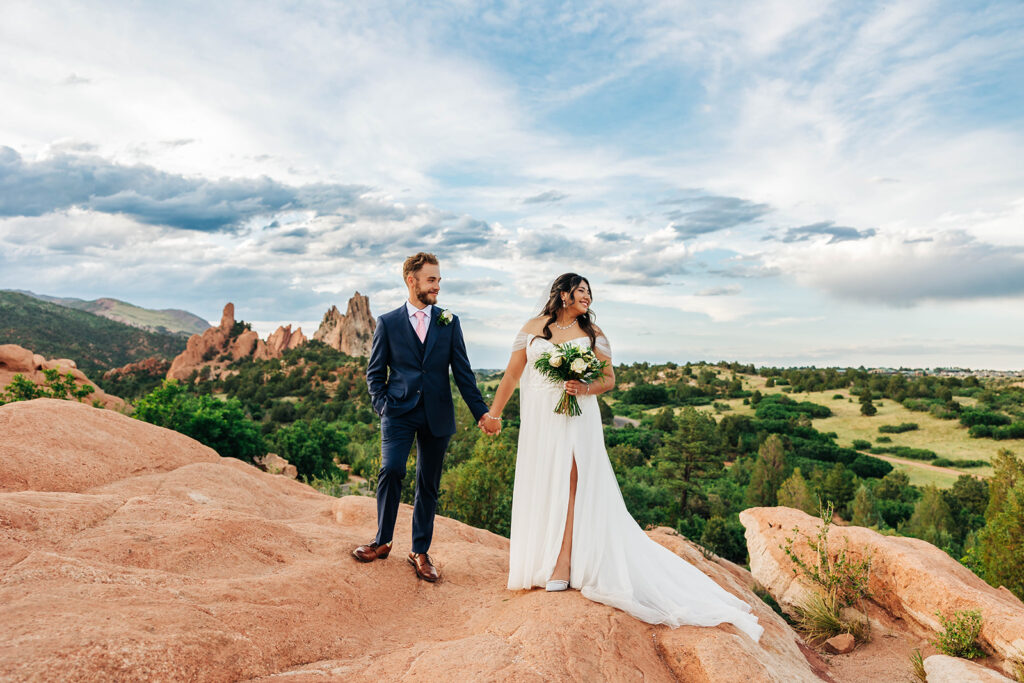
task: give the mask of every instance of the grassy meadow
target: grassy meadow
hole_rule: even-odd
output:
[[[892,441],[878,445],[930,449],[940,457],[952,459],[990,460],[1001,449],[1008,449],[1017,454],[1024,454],[1024,439],[998,441],[970,438],[967,429],[956,420],[941,420],[927,413],[912,411],[889,399],[875,399],[877,414],[871,417],[861,416],[859,401],[846,389],[786,394],[796,401],[808,401],[829,407],[834,412],[832,417],[812,420],[814,428],[822,432],[836,432],[839,445],[850,448],[856,438],[876,444],[879,436],[878,426],[909,422],[918,424],[919,430],[887,435]],[[936,467],[926,462],[884,455],[875,455],[890,462],[898,469],[906,472],[914,485],[934,484],[941,488],[951,487],[960,474],[966,473],[986,478],[992,474],[991,467],[959,468]],[[720,411],[713,405],[701,406],[697,409],[720,414],[755,415],[753,406],[744,404],[742,399],[718,399],[716,404],[730,406],[728,411]],[[784,386],[765,387],[766,378],[754,375],[739,375],[744,389],[760,391],[764,394],[784,392]],[[969,406],[977,403],[973,398],[957,397],[957,401]],[[718,368],[718,377],[727,378],[732,374]]]

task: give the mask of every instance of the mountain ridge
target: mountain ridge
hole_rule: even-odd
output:
[[[182,309],[149,309],[121,300],[110,297],[103,297],[92,300],[86,300],[74,297],[57,297],[19,289],[7,289],[2,291],[13,292],[58,305],[94,314],[108,319],[152,332],[178,334],[186,337],[196,333],[201,333],[210,327],[209,322],[197,315]]]
[[[185,349],[187,339],[179,334],[152,332],[85,311],[52,303],[10,290],[1,290],[0,295],[0,344],[16,344],[49,358],[66,358],[74,360],[80,369],[94,377],[102,371],[154,356],[170,359]]]

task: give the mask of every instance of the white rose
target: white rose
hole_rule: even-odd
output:
[[[571,364],[570,368],[574,372],[578,374],[582,374],[586,370],[588,366],[587,362],[582,358],[576,358]]]
[[[556,368],[561,366],[563,359],[562,353],[556,352],[549,357],[549,365]]]
[[[440,315],[441,318],[445,320],[445,322],[449,322],[453,319],[453,315],[449,309],[443,309]]]

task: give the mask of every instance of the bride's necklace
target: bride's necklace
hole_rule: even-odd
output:
[[[578,318],[574,318],[572,322],[568,325],[564,326],[559,325],[556,320],[553,324],[560,330],[567,330],[571,328],[577,324]]]

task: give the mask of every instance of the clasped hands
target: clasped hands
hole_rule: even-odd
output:
[[[489,413],[485,413],[477,423],[482,431],[491,436],[496,435],[501,432],[501,422],[500,418],[491,417]]]

